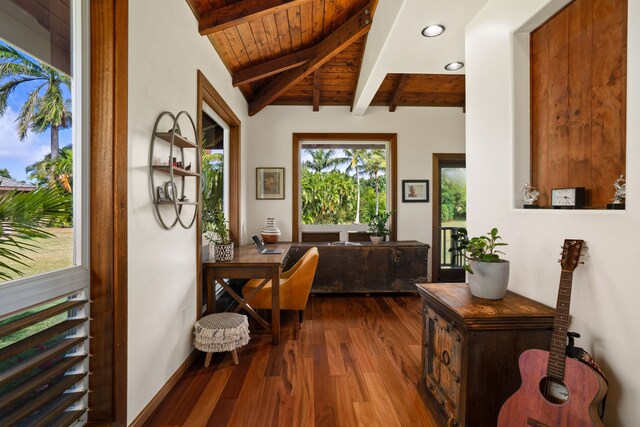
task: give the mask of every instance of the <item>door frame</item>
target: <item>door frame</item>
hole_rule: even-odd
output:
[[[463,163],[466,165],[466,153],[433,153],[433,200],[432,207],[433,211],[432,222],[432,278],[433,282],[440,282],[440,255],[441,247],[440,243],[441,211],[440,170],[442,165]]]

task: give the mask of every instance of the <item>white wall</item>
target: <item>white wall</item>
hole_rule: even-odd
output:
[[[230,75],[216,54],[208,39],[198,34],[196,20],[185,1],[165,0],[136,0],[129,2],[129,152],[128,204],[129,239],[128,394],[128,422],[132,422],[192,351],[192,331],[196,316],[196,227],[186,230],[179,226],[169,231],[162,228],[154,216],[148,174],[149,146],[154,123],[159,112],[187,110],[196,120],[197,88],[196,73],[198,69],[202,71],[243,122],[242,136],[245,140],[250,133],[245,126],[247,105],[239,91],[232,88]],[[187,122],[181,122],[183,129]]]
[[[466,119],[468,191],[468,221],[471,234],[479,234],[496,225],[510,245],[507,250],[511,265],[510,289],[555,307],[560,271],[556,260],[564,238],[585,238],[590,248],[590,259],[575,271],[571,312],[571,329],[583,335],[577,344],[588,350],[604,370],[610,382],[605,424],[612,426],[635,426],[640,418],[640,370],[636,369],[640,345],[637,328],[640,323],[640,280],[634,268],[639,253],[637,240],[640,235],[640,187],[633,184],[638,182],[640,165],[640,122],[636,119],[640,114],[640,0],[629,0],[628,50],[627,137],[627,208],[626,212],[590,211],[518,210],[512,208],[514,172],[512,165],[514,136],[519,131],[512,126],[514,114],[511,33],[535,15],[537,10],[548,4],[550,0],[491,0],[468,26],[466,34],[467,111]]]
[[[365,116],[353,116],[347,107],[321,107],[319,112],[313,112],[310,107],[269,106],[252,118],[249,123],[250,135],[247,145],[248,154],[245,178],[248,185],[246,195],[247,217],[245,235],[257,234],[266,224],[266,217],[275,217],[282,232],[282,240],[290,241],[292,237],[292,134],[310,132],[332,132],[398,133],[398,186],[396,190],[398,197],[398,240],[416,240],[431,244],[432,228],[432,203],[401,203],[401,183],[402,179],[430,179],[430,194],[432,194],[432,153],[464,153],[464,114],[460,108],[399,107],[394,113],[390,113],[387,107],[370,107]],[[285,167],[285,200],[255,200],[255,167]]]

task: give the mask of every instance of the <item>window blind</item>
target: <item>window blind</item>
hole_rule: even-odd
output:
[[[88,303],[83,291],[15,313],[0,321],[0,426],[68,426],[83,421],[87,406],[88,344]]]

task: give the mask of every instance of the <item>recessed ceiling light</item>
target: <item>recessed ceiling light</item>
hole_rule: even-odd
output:
[[[440,35],[445,31],[445,27],[441,25],[430,25],[426,27],[421,32],[424,37],[435,37]]]
[[[455,71],[460,69],[464,67],[464,63],[460,62],[452,62],[448,64],[444,67],[444,68],[449,71]]]

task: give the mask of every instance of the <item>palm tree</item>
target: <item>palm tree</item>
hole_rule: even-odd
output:
[[[338,158],[334,157],[335,155],[335,151],[331,149],[317,149],[315,150],[307,150],[311,156],[312,159],[304,162],[304,166],[310,170],[317,173],[324,172],[328,169],[334,170],[342,161]]]
[[[35,252],[39,247],[29,240],[36,238],[50,238],[55,236],[42,228],[46,226],[56,219],[66,217],[71,210],[72,198],[66,193],[60,191],[59,187],[42,186],[32,192],[21,193],[13,191],[0,195],[0,279],[7,280],[12,278],[11,274],[22,275],[18,267],[13,266],[3,261],[11,261],[17,265],[27,266],[27,261],[31,259],[25,252]]]
[[[347,164],[346,173],[353,173],[357,181],[357,192],[356,215],[354,222],[354,224],[360,224],[360,177],[362,173],[363,159],[365,157],[367,149],[343,149],[345,156],[340,159],[342,163]]]
[[[375,180],[376,208],[375,213],[378,214],[379,212],[379,173],[386,171],[386,159],[384,150],[380,149],[374,149],[367,152],[363,160],[363,166],[366,173]]]
[[[26,170],[29,174],[29,179],[36,179],[39,184],[45,184],[52,185],[58,182],[68,193],[72,193],[73,164],[72,149],[70,145],[59,150],[59,156],[52,159],[50,154],[47,154],[44,159],[26,167]]]
[[[20,140],[24,140],[28,132],[41,133],[50,128],[51,132],[51,159],[58,156],[59,143],[58,130],[71,126],[70,100],[64,100],[62,89],[64,85],[70,92],[71,88],[71,80],[69,76],[61,73],[51,67],[30,58],[9,46],[0,43],[0,96],[0,117],[6,112],[9,97],[14,90],[21,85],[32,82],[38,86],[30,92],[25,103],[20,110],[17,121],[17,129]]]

